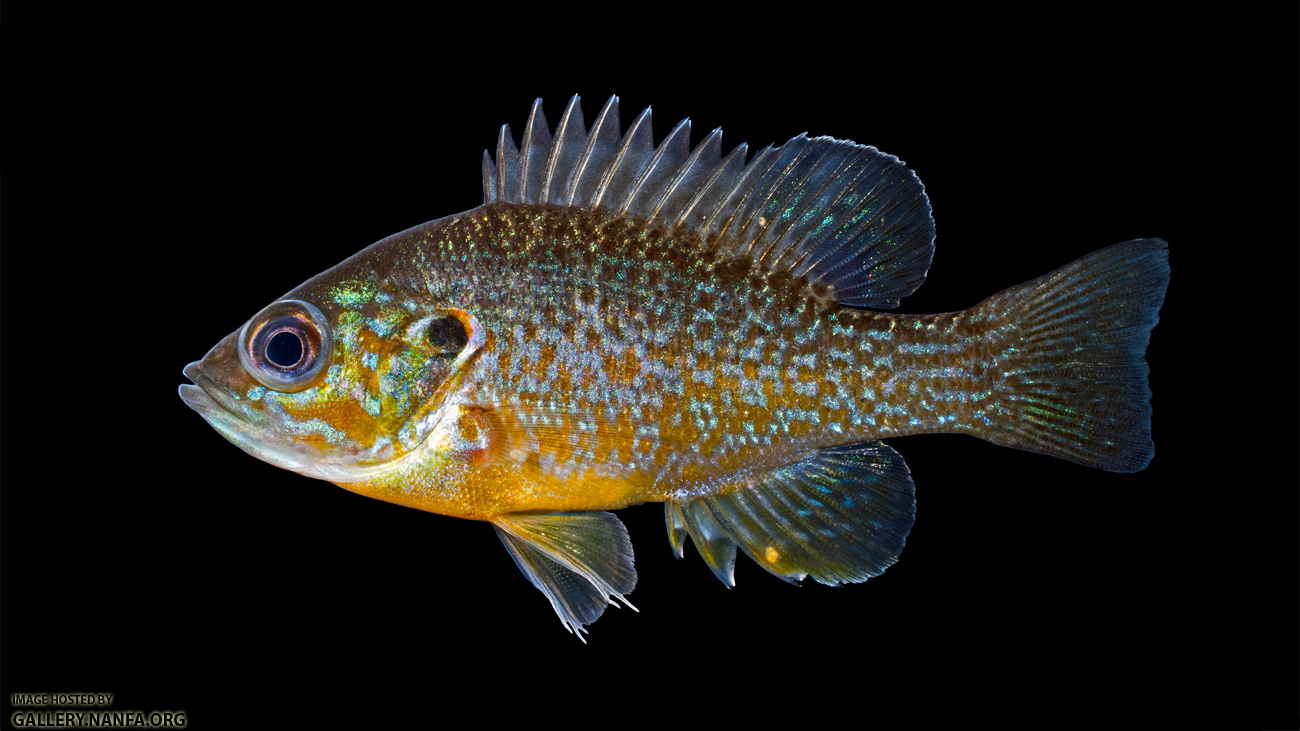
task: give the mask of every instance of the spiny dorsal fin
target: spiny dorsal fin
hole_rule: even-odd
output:
[[[485,187],[485,203],[498,199],[505,201],[512,201],[519,200],[517,175],[518,157],[518,150],[515,146],[509,125],[505,124],[500,128],[497,145],[496,168],[495,172],[497,183],[492,193],[498,198],[489,198]],[[485,177],[489,176],[485,171]]]
[[[526,124],[520,148],[520,153],[518,189],[521,196],[520,202],[535,204],[548,202],[540,196],[542,176],[545,170],[545,165],[553,140],[549,130],[548,123],[542,110],[542,101],[539,97],[535,101]]]
[[[620,135],[618,97],[611,97],[588,133],[577,96],[572,97],[553,138],[538,99],[534,102],[519,150],[515,150],[508,125],[502,127],[495,164],[485,153],[483,168],[484,203],[497,202],[605,208],[674,227],[683,225],[697,232],[710,248],[727,258],[747,258],[773,269],[786,270],[829,288],[831,298],[844,305],[889,309],[923,282],[933,251],[934,230],[928,199],[919,180],[899,159],[870,147],[826,137],[797,136],[779,148],[765,147],[746,166],[744,144],[721,157],[721,128],[716,129],[691,151],[689,118],[680,122],[656,149],[653,142],[649,107]]]
[[[588,134],[584,149],[572,167],[572,172],[561,201],[563,205],[569,205],[574,201],[590,201],[595,190],[600,181],[602,172],[609,168],[621,141],[621,132],[617,96],[612,96],[605,104]]]
[[[546,161],[539,197],[541,201],[562,200],[576,159],[586,146],[586,132],[579,98],[575,95],[570,101],[558,126]]]
[[[826,585],[860,581],[878,575],[897,560],[915,518],[914,487],[904,461],[891,447],[877,441],[822,450],[810,459],[745,479],[739,489],[664,504],[670,543],[676,556],[681,557],[685,534],[689,534],[710,568],[727,587],[734,586],[733,568],[737,547],[770,573],[792,583],[809,576]]]

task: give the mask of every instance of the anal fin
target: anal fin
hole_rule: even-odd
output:
[[[736,555],[736,544],[714,516],[705,502],[698,500],[683,503],[668,501],[665,505],[670,544],[676,556],[682,558],[685,535],[690,535],[705,562],[722,583],[729,588],[734,586],[734,567]]]
[[[737,547],[769,572],[793,584],[807,576],[826,584],[855,583],[877,575],[896,562],[915,519],[915,493],[908,469],[900,455],[887,445],[877,441],[823,450],[813,457],[746,480],[730,489],[680,502],[670,501],[667,507],[670,542],[678,530],[689,533],[712,570],[729,587],[734,585],[732,567]],[[680,555],[680,537],[673,548]]]
[[[533,585],[545,594],[565,627],[581,639],[587,625],[597,620],[615,599],[636,610],[624,596],[634,589],[636,582],[633,551],[626,529],[613,513],[592,511],[588,512],[536,512],[505,514],[491,519],[496,531],[517,565]]]

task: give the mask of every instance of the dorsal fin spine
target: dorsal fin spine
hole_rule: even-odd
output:
[[[587,144],[575,167],[573,174],[568,184],[561,203],[567,206],[573,205],[580,184],[599,142],[601,141],[605,134],[606,125],[613,124],[615,128],[615,135],[619,134],[618,96],[611,96],[602,109],[589,132]],[[596,169],[593,173],[600,172]]]
[[[541,111],[542,98],[538,97],[534,101],[527,119],[520,145],[520,159],[518,165],[517,179],[516,186],[520,196],[527,203],[534,202],[530,199],[527,184],[530,163],[533,151],[531,143],[537,118]]]
[[[552,187],[558,162],[565,151],[566,138],[572,136],[572,130],[576,129],[578,134],[585,136],[584,122],[580,102],[580,97],[575,94],[570,100],[555,131],[553,143],[546,161],[542,179],[542,184],[538,201],[542,203],[549,201]],[[576,110],[576,121],[573,117]]]
[[[671,180],[655,203],[648,219],[653,221],[665,203],[683,182],[687,180],[696,167],[701,164],[700,159],[715,144],[720,144],[722,130],[720,126],[711,132],[690,154],[686,162]]]
[[[508,201],[515,199],[515,169],[517,165],[518,150],[515,146],[509,125],[505,124],[500,128],[497,152],[497,189],[500,199]]]
[[[772,156],[773,147],[771,144],[759,151],[744,169],[726,194],[720,198],[713,210],[705,221],[703,226],[704,230],[711,230],[720,216],[727,212],[731,214],[725,218],[725,222],[717,232],[716,239],[719,243],[730,227],[736,214],[753,193],[752,187],[744,193],[738,201],[732,202],[738,191],[742,190],[745,182],[755,175],[761,175],[761,171],[765,171],[770,164],[768,158]]]
[[[689,117],[678,123],[658,147],[653,142],[650,108],[643,109],[623,136],[619,133],[618,97],[610,97],[590,131],[585,130],[580,100],[575,94],[568,103],[553,138],[538,98],[533,104],[520,146],[516,150],[508,125],[501,128],[495,164],[485,157],[482,171],[485,202],[599,207],[616,214],[628,214],[675,227],[684,225],[700,235],[700,245],[722,259],[742,259],[759,268],[783,270],[826,288],[818,291],[843,305],[890,309],[923,282],[933,251],[933,221],[924,187],[898,158],[852,142],[799,134],[780,147],[768,146],[746,164],[743,144],[722,158],[720,127],[691,149]]]
[[[485,204],[493,202],[497,199],[496,184],[496,170],[488,150],[485,149],[483,153],[482,168],[484,199]]]
[[[673,224],[674,226],[682,224],[706,196],[715,192],[715,186],[720,185],[723,177],[738,158],[741,169],[735,177],[741,177],[747,152],[747,144],[743,143],[732,150],[721,162],[708,179],[696,192],[683,207],[683,211]],[[734,189],[734,185],[724,190],[717,191],[721,202],[730,196]],[[707,230],[707,220],[703,229]]]
[[[652,107],[646,107],[634,120],[626,132],[614,162],[607,171],[592,201],[592,205],[599,205],[603,204],[607,207],[612,207],[604,199],[605,194],[609,191],[615,177],[629,161],[628,155],[632,146],[643,134],[643,127],[647,129],[652,111]]]
[[[541,202],[538,198],[538,193],[544,160],[537,159],[549,149],[552,138],[542,107],[542,101],[540,97],[535,100],[528,119],[520,149],[519,178],[517,186],[520,195],[524,202],[535,204]]]
[[[627,211],[638,197],[643,187],[653,174],[663,158],[677,140],[678,136],[685,127],[685,133],[689,139],[689,118],[685,118],[679,122],[655,150],[649,162],[641,172],[627,197],[620,205],[615,208],[620,214]]]

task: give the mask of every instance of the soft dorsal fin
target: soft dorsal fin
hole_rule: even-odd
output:
[[[706,245],[727,258],[747,258],[776,270],[786,270],[829,288],[829,295],[841,304],[886,309],[894,307],[922,283],[933,254],[934,227],[927,196],[919,179],[897,158],[870,147],[826,137],[797,136],[779,148],[765,147],[746,166],[747,145],[736,146],[725,158],[721,155],[721,128],[715,130],[691,151],[689,118],[679,123],[657,148],[653,146],[650,108],[645,109],[621,135],[617,96],[609,99],[588,132],[577,96],[572,97],[553,136],[536,99],[517,151],[508,124],[501,129],[495,163],[485,150],[483,162],[484,203],[498,202],[605,208],[674,227],[685,226],[699,234]]]
[[[677,557],[682,555],[685,535],[689,534],[709,567],[727,587],[734,586],[733,569],[737,547],[770,573],[793,583],[809,576],[824,584],[860,582],[879,574],[898,559],[915,517],[914,485],[901,455],[880,441],[823,449],[812,458],[748,478],[736,489],[680,501],[670,500],[665,503],[669,541]]]
[[[614,514],[606,512],[539,512],[506,514],[491,518],[499,536],[518,566],[532,584],[546,595],[566,629],[583,639],[584,627],[600,617],[608,605],[618,606],[613,598],[636,610],[624,596],[634,589],[637,580],[632,548],[625,526]]]

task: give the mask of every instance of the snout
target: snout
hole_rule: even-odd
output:
[[[204,372],[202,362],[194,361],[185,366],[183,373],[194,385],[184,384],[179,387],[179,396],[192,408],[211,423],[211,410],[215,407],[222,409],[228,416],[245,421],[245,416],[234,400],[229,390],[220,386]]]

